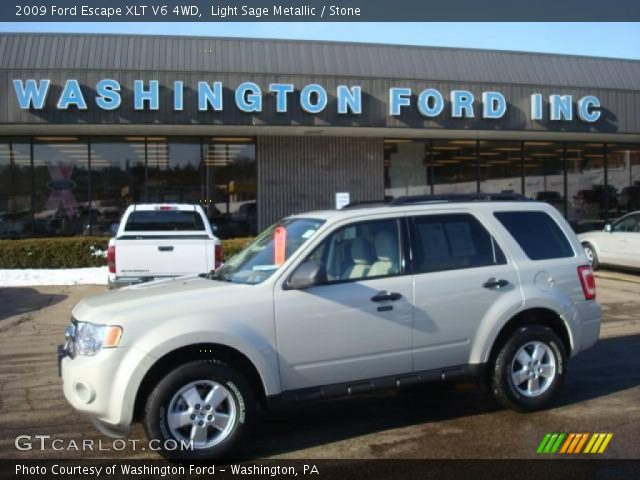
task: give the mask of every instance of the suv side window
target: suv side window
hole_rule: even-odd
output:
[[[314,251],[307,260],[318,262],[324,266],[327,276],[327,283],[354,281],[371,278],[393,276],[402,273],[402,255],[400,237],[399,221],[395,219],[380,220],[360,222],[339,228],[328,236]]]
[[[640,232],[640,215],[629,215],[614,223],[612,227],[612,231],[617,232]]]
[[[413,218],[413,246],[415,273],[423,273],[506,264],[506,259],[502,251],[494,239],[479,221],[470,214],[437,214]]]
[[[545,212],[541,211],[504,211],[494,213],[494,215],[510,233],[531,260],[541,260],[574,257],[574,252],[567,238],[555,220]]]

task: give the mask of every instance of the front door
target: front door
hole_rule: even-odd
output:
[[[518,276],[514,266],[509,264],[497,243],[476,217],[468,213],[434,214],[412,218],[412,232],[415,274],[414,347],[414,370],[420,371],[468,364],[472,341],[482,320],[492,306],[504,295],[518,293]]]
[[[412,366],[412,280],[410,275],[406,275],[399,220],[393,219],[380,219],[351,224],[338,228],[327,236],[306,260],[320,263],[326,273],[326,281],[303,290],[288,290],[276,285],[274,294],[277,343],[283,391],[411,372]]]

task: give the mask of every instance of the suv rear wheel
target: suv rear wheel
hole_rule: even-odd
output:
[[[557,393],[564,379],[565,372],[566,356],[565,348],[557,334],[550,328],[539,325],[529,325],[517,329],[507,341],[501,347],[492,366],[490,385],[493,396],[503,406],[521,412],[535,411],[544,408]]]
[[[241,375],[224,363],[216,360],[188,362],[172,371],[156,385],[146,403],[144,424],[149,439],[157,439],[160,452],[165,458],[193,460],[219,458],[229,453],[245,433],[249,420],[253,420],[254,410],[254,403],[251,389]],[[185,449],[181,449],[180,445],[190,445]]]

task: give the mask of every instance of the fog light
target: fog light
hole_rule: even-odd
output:
[[[95,392],[92,387],[82,382],[76,382],[74,386],[74,390],[77,398],[83,403],[88,404],[95,400]]]

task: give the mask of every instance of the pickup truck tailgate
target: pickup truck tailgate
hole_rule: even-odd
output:
[[[182,275],[198,273],[204,273],[203,266],[207,265],[207,255],[213,256],[213,242],[205,236],[185,237],[169,236],[165,238],[155,238],[116,239],[117,260],[116,265],[116,274],[120,276],[149,276]],[[207,252],[209,247],[212,252]]]

